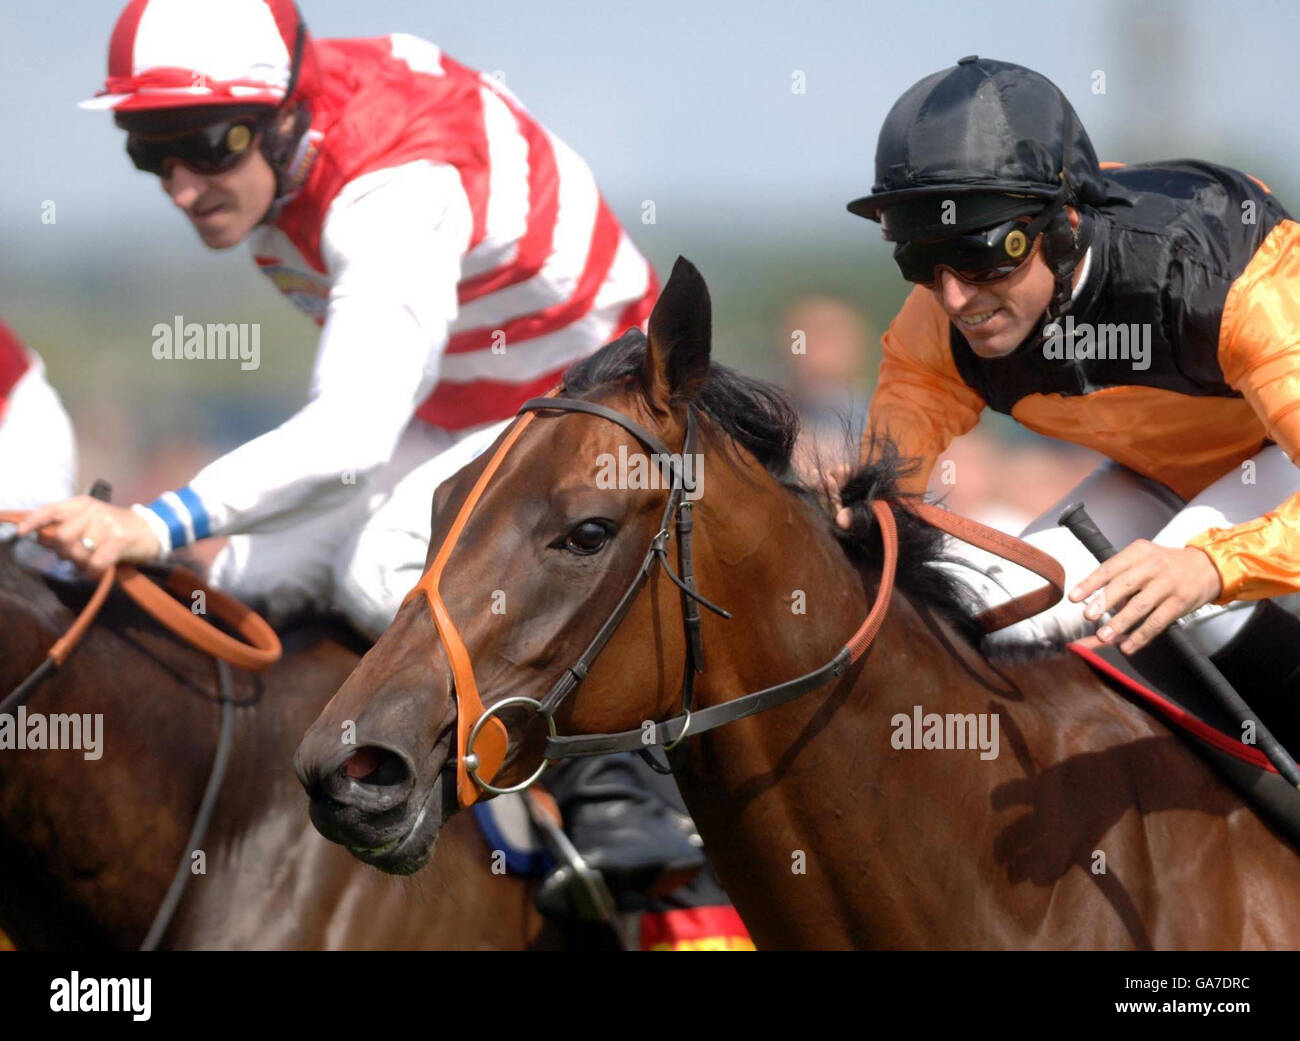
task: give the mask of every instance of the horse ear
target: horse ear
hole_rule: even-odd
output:
[[[711,342],[711,301],[706,283],[693,264],[679,256],[651,314],[648,325],[648,343],[642,376],[646,396],[653,406],[666,409],[673,401],[692,401],[709,370]]]

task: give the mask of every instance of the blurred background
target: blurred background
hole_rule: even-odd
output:
[[[876,375],[880,336],[907,293],[877,226],[847,214],[845,202],[871,189],[876,134],[889,106],[913,82],[969,53],[1027,64],[1054,79],[1079,111],[1101,158],[1131,162],[1192,156],[1244,169],[1267,182],[1285,205],[1300,205],[1291,85],[1300,9],[1288,0],[1240,2],[884,3],[873,0],[823,0],[801,5],[742,0],[625,5],[487,0],[455,5],[416,0],[299,0],[308,24],[318,38],[407,32],[432,40],[458,60],[501,77],[539,119],[587,159],[614,211],[663,275],[680,253],[697,263],[713,290],[717,358],[795,388],[806,398],[812,430],[842,443],[841,414],[861,417]],[[0,14],[0,141],[0,316],[40,353],[79,430],[83,485],[98,475],[114,481],[117,502],[144,500],[188,480],[205,461],[286,418],[304,401],[317,330],[256,272],[244,246],[223,254],[206,250],[151,177],[133,170],[110,116],[74,107],[101,86],[117,0],[68,0],[55,4],[10,1]],[[942,491],[954,508],[1015,531],[1095,466],[1097,457],[1027,432],[989,412],[977,431],[953,445]],[[199,322],[261,322],[262,365],[255,372],[213,361],[173,366],[151,358],[152,327],[177,315]],[[791,354],[792,329],[806,331],[807,353]],[[643,223],[646,201],[654,202],[654,224]],[[54,202],[55,222],[42,223],[47,202]]]

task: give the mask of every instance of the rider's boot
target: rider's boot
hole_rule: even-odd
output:
[[[669,806],[645,779],[647,769],[633,752],[565,760],[546,773],[546,785],[560,809],[570,841],[590,867],[600,871],[614,896],[629,892],[644,893],[669,878],[686,882],[706,862],[689,820]],[[537,896],[538,907],[545,913],[565,918],[573,914],[572,873],[562,865],[544,879]]]

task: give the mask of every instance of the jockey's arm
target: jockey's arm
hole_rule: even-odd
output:
[[[1241,277],[1234,284],[1225,303],[1218,350],[1220,366],[1228,382],[1248,400],[1270,436],[1295,464],[1300,465],[1300,263],[1300,225],[1285,220],[1271,232]],[[1187,542],[1209,555],[1222,580],[1222,591],[1215,603],[1261,599],[1300,591],[1300,496],[1299,492],[1261,517],[1226,528],[1210,528]]]
[[[471,234],[472,217],[455,168],[422,162],[367,174],[346,186],[331,208],[322,233],[321,251],[333,278],[329,307],[318,349],[308,404],[284,423],[214,461],[183,488],[137,509],[160,537],[164,550],[204,536],[274,530],[335,506],[360,492],[366,475],[386,463],[420,403],[433,389],[451,321],[456,317],[460,264]]]
[[[948,345],[948,320],[924,288],[914,289],[882,338],[882,360],[863,439],[861,461],[866,463],[872,436],[890,436],[904,457],[916,460],[920,466],[899,483],[901,491],[923,494],[936,460],[955,438],[974,428],[986,403],[963,382],[956,370]]]

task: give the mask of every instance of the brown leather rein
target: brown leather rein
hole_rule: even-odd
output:
[[[865,654],[880,629],[892,598],[898,558],[898,537],[893,509],[908,509],[937,528],[1031,570],[1047,581],[1046,585],[977,616],[986,633],[1003,628],[1053,606],[1063,594],[1064,573],[1059,561],[1018,539],[928,504],[874,500],[869,504],[882,533],[883,561],[876,599],[860,626],[831,660],[803,676],[692,713],[693,676],[704,669],[699,604],[728,619],[731,615],[696,592],[691,549],[692,507],[681,459],[698,450],[698,422],[695,406],[688,406],[682,456],[674,456],[655,435],[616,410],[579,399],[561,397],[562,385],[545,396],[526,401],[467,496],[429,568],[403,602],[423,593],[450,664],[457,706],[456,792],[461,807],[473,804],[483,791],[496,794],[528,788],[552,762],[568,757],[635,751],[662,772],[648,750],[658,745],[668,752],[685,738],[780,705],[832,681]],[[540,412],[590,414],[620,425],[656,457],[672,484],[662,521],[632,583],[578,660],[565,671],[542,700],[511,696],[485,709],[474,678],[471,657],[438,591],[441,577],[470,516],[509,450]],[[648,728],[612,734],[558,736],[553,718],[560,705],[580,684],[658,563],[681,591],[683,622],[687,637],[681,714]],[[506,758],[509,736],[497,713],[512,705],[528,705],[546,720],[550,731],[541,765],[526,781],[506,789],[490,784]],[[679,577],[668,563],[667,544],[674,519],[678,540]]]
[[[237,599],[205,586],[195,574],[181,566],[171,566],[161,586],[131,565],[112,565],[102,573],[90,598],[66,632],[52,645],[43,662],[0,702],[0,713],[8,712],[24,701],[46,676],[63,664],[97,616],[115,582],[142,609],[171,632],[195,648],[238,667],[255,671],[263,670],[279,659],[282,649],[277,635],[265,620]],[[195,593],[203,594],[206,612],[239,634],[239,640],[219,630],[176,599],[191,601]],[[0,511],[0,523],[18,524],[27,514],[22,511]]]

